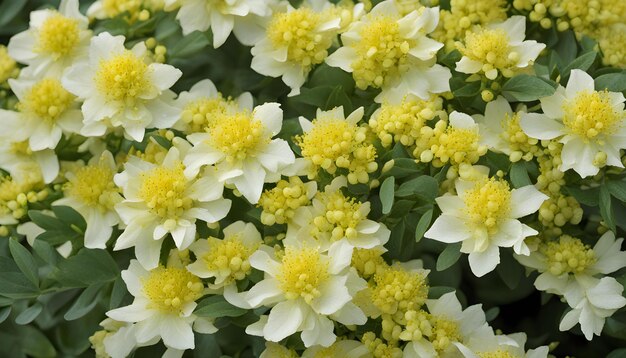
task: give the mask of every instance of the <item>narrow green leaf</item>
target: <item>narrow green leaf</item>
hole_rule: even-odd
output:
[[[26,4],[28,0],[9,0],[0,2],[0,26],[8,24],[22,9]]]
[[[502,88],[502,92],[505,97],[515,100],[525,102],[533,101],[554,94],[556,87],[556,85],[547,80],[538,77],[522,74],[511,78],[506,82]]]
[[[590,206],[597,206],[599,199],[598,200],[599,194],[599,188],[583,189],[578,188],[574,187],[564,187],[564,191],[568,194],[572,196],[578,201],[583,204]]]
[[[207,298],[199,302],[194,314],[200,317],[212,318],[227,317],[237,317],[245,314],[247,310],[234,306],[225,300],[223,296],[219,295],[215,295]]]
[[[480,91],[481,87],[481,81],[466,82],[459,78],[451,78],[450,84],[454,97],[472,97],[477,95]]]
[[[528,174],[525,162],[522,161],[514,163],[511,167],[510,174],[510,178],[512,183],[515,188],[519,188],[524,186],[531,185],[532,183]]]
[[[461,255],[460,249],[462,244],[460,243],[448,244],[446,247],[440,254],[438,258],[436,263],[436,267],[437,271],[443,271],[451,266],[456,263]]]
[[[598,76],[595,80],[595,89],[600,91],[607,90],[613,92],[622,92],[626,91],[626,71],[615,73],[610,73]]]
[[[0,309],[0,323],[4,322],[7,319],[11,312],[12,308],[11,306],[7,306]]]
[[[170,58],[181,58],[188,57],[195,54],[199,52],[206,47],[210,45],[210,41],[205,33],[197,31],[192,33],[185,36],[167,51]]]
[[[105,282],[109,282],[115,280],[119,274],[119,269],[116,263],[108,252],[104,250],[83,248],[75,255],[59,263],[57,275],[57,279],[62,283],[68,287],[84,287],[95,284]]]
[[[36,286],[39,286],[38,267],[31,253],[15,239],[9,239],[9,247],[11,254],[14,259],[16,264],[27,279],[31,282]]]
[[[32,306],[23,311],[15,318],[15,322],[20,325],[25,325],[30,323],[36,319],[42,311],[43,307],[41,303],[36,302]]]
[[[56,266],[58,262],[62,258],[58,252],[47,242],[43,240],[36,239],[33,244],[33,250],[37,255],[39,257],[45,262],[52,266]]]
[[[350,98],[346,93],[345,89],[340,85],[334,87],[333,91],[330,94],[327,99],[324,107],[327,111],[337,107],[343,107],[345,115],[347,115],[352,112],[353,108],[352,102]]]
[[[394,202],[395,178],[392,176],[385,179],[382,184],[380,190],[380,198],[382,205],[382,213],[387,214],[390,212]]]
[[[623,202],[626,202],[626,181],[610,181],[605,184],[608,186],[609,191],[614,197]]]
[[[609,353],[606,358],[626,358],[626,348],[620,348],[614,350]]]
[[[395,193],[395,196],[400,197],[405,197],[413,195],[417,195],[421,197],[430,201],[434,200],[438,193],[438,183],[435,178],[427,175],[424,175],[407,181],[401,184]]]
[[[109,304],[109,309],[114,309],[120,307],[121,304],[125,296],[126,296],[127,290],[126,286],[121,276],[118,276],[115,281],[114,281]]]
[[[34,210],[29,210],[28,214],[30,218],[34,223],[40,227],[45,230],[55,230],[62,231],[66,229],[68,226],[58,219],[49,215],[44,214],[40,211]]]
[[[27,279],[16,264],[11,258],[0,256],[0,295],[15,299],[26,298],[38,297],[39,289],[31,281]]]
[[[432,220],[434,209],[429,209],[431,210],[426,211],[421,217],[417,225],[415,232],[415,241],[418,242],[422,239],[424,234],[428,229],[430,226]]]
[[[82,215],[72,208],[67,206],[52,206],[52,209],[58,219],[69,225],[75,225],[84,231],[86,228],[86,224],[85,220]]]
[[[58,356],[53,345],[45,335],[39,330],[31,326],[25,326],[21,327],[18,327],[18,331],[23,349],[25,354],[38,358],[52,358]]]
[[[561,77],[562,77],[561,81],[567,81],[568,78],[572,69],[579,69],[585,71],[592,65],[595,60],[597,56],[597,52],[594,51],[583,54],[565,66],[561,72]]]
[[[64,319],[69,321],[77,319],[82,317],[91,311],[98,303],[103,293],[102,288],[104,284],[97,284],[88,287],[81,293],[74,303],[68,310],[64,315]]]
[[[499,307],[495,306],[486,311],[485,314],[486,321],[489,322],[493,321],[499,315],[500,311]]]
[[[605,184],[600,187],[599,206],[601,215],[607,227],[614,232],[616,231],[616,226],[614,218],[613,210],[611,206],[611,196],[608,188]]]

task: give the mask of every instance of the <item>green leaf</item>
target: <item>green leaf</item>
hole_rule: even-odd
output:
[[[200,317],[210,318],[229,317],[237,317],[245,314],[247,310],[234,306],[225,300],[223,296],[219,295],[215,295],[207,298],[199,302],[194,314]]]
[[[0,2],[0,26],[8,24],[22,9],[26,4],[28,0],[9,0]]]
[[[188,57],[195,54],[199,52],[211,44],[206,34],[206,33],[196,31],[192,33],[182,37],[183,38],[168,50],[168,54],[170,58],[183,58]]]
[[[25,325],[30,323],[36,319],[42,311],[43,307],[41,303],[36,302],[32,306],[23,311],[15,318],[15,322],[20,325]]]
[[[598,206],[599,188],[591,188],[586,190],[574,187],[563,187],[564,191],[569,195],[573,196],[576,200],[583,204],[590,206]]]
[[[123,300],[126,295],[127,291],[126,285],[121,276],[118,276],[114,282],[110,298],[109,309],[119,308]]]
[[[343,87],[340,85],[335,87],[328,97],[324,107],[327,111],[337,107],[343,107],[344,113],[347,115],[351,113],[353,109],[353,106],[351,100],[346,93]]]
[[[605,89],[612,92],[622,92],[626,91],[626,70],[621,72],[604,74],[599,76],[595,79],[595,89],[601,91]]]
[[[610,181],[606,183],[606,184],[612,196],[623,202],[626,202],[626,181]]]
[[[525,102],[533,101],[554,94],[556,85],[549,81],[538,77],[522,74],[511,78],[506,82],[502,88],[502,92],[505,97],[515,100]]]
[[[511,167],[510,174],[510,178],[512,183],[515,188],[519,188],[524,186],[531,185],[532,183],[528,174],[525,162],[522,161],[514,163]]]
[[[609,353],[606,358],[626,358],[626,348],[621,348],[614,350]]]
[[[428,229],[429,228],[431,223],[434,210],[435,209],[431,209],[427,211],[421,216],[421,217],[416,227],[415,234],[415,241],[418,242],[423,238],[424,234]]]
[[[499,307],[497,306],[491,308],[485,312],[486,321],[489,322],[493,321],[499,315],[500,311]]]
[[[54,346],[42,332],[31,326],[24,326],[17,329],[20,335],[21,345],[23,347],[24,353],[36,358],[52,358],[57,356]]]
[[[327,100],[332,92],[333,92],[334,88],[330,86],[321,86],[310,89],[305,87],[301,88],[301,92],[299,96],[290,97],[290,100],[297,103],[301,103],[318,107],[322,108],[326,104]]]
[[[79,296],[74,303],[64,315],[64,319],[69,321],[77,319],[82,317],[88,313],[98,304],[103,293],[102,289],[105,284],[98,284],[87,287]]]
[[[561,72],[561,81],[567,81],[568,78],[572,69],[579,69],[585,71],[592,65],[595,60],[597,56],[597,52],[594,51],[583,54],[565,66]]]
[[[7,306],[0,309],[0,323],[4,322],[7,319],[10,314],[12,310],[12,308],[11,306]]]
[[[443,271],[451,266],[456,263],[461,255],[460,249],[462,244],[460,243],[448,244],[446,247],[440,254],[438,258],[436,263],[436,267],[437,271]]]
[[[35,261],[31,253],[15,239],[9,239],[9,248],[12,255],[14,259],[16,264],[27,279],[31,282],[36,286],[39,286],[38,266]]]
[[[172,147],[172,143],[170,141],[163,137],[159,135],[152,135],[151,137],[162,147],[167,150],[168,150]]]
[[[604,221],[606,226],[614,232],[616,231],[616,226],[612,207],[611,206],[611,196],[608,188],[605,184],[600,187],[599,206],[601,215]]]
[[[38,296],[39,290],[21,271],[14,261],[7,257],[0,256],[0,295],[15,299],[24,298],[32,298]]]
[[[384,178],[393,176],[397,179],[400,179],[416,173],[419,171],[419,167],[415,161],[415,160],[408,158],[394,158],[394,166],[388,171],[382,174],[379,180],[381,180]]]
[[[481,82],[479,81],[467,82],[460,78],[453,78],[450,80],[450,84],[454,97],[473,97],[479,94],[481,87]]]
[[[393,206],[394,200],[395,180],[396,179],[392,176],[385,179],[382,184],[380,190],[380,198],[382,205],[382,214],[388,214]]]
[[[80,228],[83,232],[86,228],[86,224],[85,220],[82,215],[72,208],[67,206],[52,206],[52,209],[58,219],[69,225],[74,225]]]
[[[49,215],[45,214],[40,211],[33,210],[29,210],[28,214],[31,220],[38,226],[45,230],[53,230],[62,231],[67,229],[67,225],[58,219]]]
[[[405,197],[413,195],[417,195],[429,201],[433,201],[437,195],[439,190],[438,183],[436,179],[428,175],[424,175],[407,181],[401,184],[398,189],[395,193],[395,196],[400,197]]]
[[[37,255],[39,257],[45,262],[52,266],[56,266],[58,262],[62,258],[58,252],[47,242],[43,240],[36,239],[33,244],[33,250]]]
[[[85,287],[91,285],[115,280],[119,274],[119,269],[116,263],[108,252],[104,250],[83,248],[75,255],[59,263],[59,270],[56,278],[62,283],[68,287]]]

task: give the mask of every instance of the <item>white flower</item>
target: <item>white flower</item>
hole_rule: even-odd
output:
[[[182,75],[181,71],[169,65],[156,63],[148,63],[147,50],[144,42],[139,42],[129,51],[124,46],[125,37],[121,36],[113,36],[105,31],[92,38],[89,49],[89,56],[87,60],[77,62],[68,69],[62,80],[63,86],[69,91],[84,101],[82,108],[84,123],[81,133],[86,136],[103,136],[109,128],[123,128],[126,136],[137,141],[143,141],[145,129],[150,127],[165,128],[170,127],[177,121],[176,108],[170,104],[175,94],[168,90]]]
[[[180,110],[180,118],[173,126],[174,129],[180,130],[188,134],[199,132],[203,132],[208,128],[210,119],[219,114],[235,112],[239,110],[245,110],[253,107],[253,100],[252,95],[248,92],[244,92],[236,99],[224,98],[220,92],[219,93],[211,80],[206,79],[200,81],[193,85],[189,91],[180,92],[174,104]]]
[[[57,178],[59,171],[59,162],[54,150],[47,149],[36,151],[31,150],[29,144],[28,135],[22,126],[14,127],[14,125],[20,125],[19,120],[8,120],[4,125],[3,130],[0,134],[0,168],[7,171],[14,178],[19,181],[28,181],[35,182],[42,179],[46,183],[50,183]],[[0,111],[0,115],[17,116],[17,112],[5,111]]]
[[[325,189],[323,193],[318,192],[312,201],[312,205],[296,209],[293,217],[288,223],[288,228],[285,243],[305,242],[309,245],[318,247],[325,252],[334,242],[345,239],[352,246],[356,248],[368,248],[381,247],[389,240],[390,230],[383,224],[372,221],[366,218],[370,211],[370,202],[362,202],[350,197],[346,197],[340,190],[348,184],[345,177],[341,176],[334,179]]]
[[[295,161],[295,157],[287,142],[282,139],[271,139],[282,130],[282,111],[278,103],[265,103],[263,105],[234,112],[217,115],[210,120],[207,132],[190,134],[187,138],[194,146],[185,157],[186,175],[194,175],[203,165],[215,165],[219,182],[231,184],[251,203],[257,203],[261,195],[264,182],[279,181],[281,169]]]
[[[84,245],[88,248],[95,248],[106,249],[106,244],[112,233],[113,227],[121,222],[114,208],[122,199],[118,189],[113,180],[114,176],[117,172],[117,167],[111,153],[105,150],[100,157],[93,157],[87,165],[79,167],[72,171],[65,172],[65,176],[68,180],[64,187],[64,197],[54,202],[53,205],[65,205],[71,207],[81,214],[85,219],[87,226],[84,236],[85,240]]]
[[[282,77],[283,82],[291,88],[290,96],[298,95],[313,66],[322,63],[328,55],[328,51],[340,27],[341,20],[339,16],[334,16],[330,11],[320,12],[313,9],[306,2],[296,10],[288,3],[284,3],[286,10],[279,12],[274,12],[265,32],[265,36],[250,50],[253,56],[251,68],[261,74],[273,77]]]
[[[525,36],[526,18],[522,16],[513,16],[501,23],[490,24],[483,28],[478,26],[466,34],[464,42],[459,49],[463,57],[456,64],[456,71],[471,74],[483,72],[488,79],[493,80],[497,78],[499,71],[505,77],[512,77],[514,73],[531,65],[546,46],[533,40],[524,40]]]
[[[404,351],[404,357],[426,357],[430,355],[435,356],[439,355],[446,356],[453,356],[456,352],[456,346],[468,341],[473,337],[475,333],[488,326],[484,313],[480,305],[474,305],[463,310],[461,305],[456,296],[456,292],[449,292],[434,300],[432,299],[426,300],[426,305],[431,316],[430,320],[433,325],[432,330],[433,334],[430,338],[430,342],[423,338],[408,343]],[[404,338],[401,333],[400,339]]]
[[[185,249],[195,240],[196,230],[196,220],[200,219],[208,223],[214,223],[226,216],[231,206],[231,201],[222,197],[223,187],[208,170],[202,174],[184,175],[185,168],[178,148],[174,146],[169,151],[161,164],[157,165],[144,161],[136,157],[131,157],[126,164],[124,172],[117,174],[114,179],[116,184],[123,189],[124,201],[116,205],[115,208],[126,227],[115,243],[115,251],[134,246],[137,258],[146,269],[157,267],[162,243],[167,233],[171,234],[177,248]],[[180,147],[183,155],[186,149],[181,143]]]
[[[196,258],[195,262],[187,266],[188,270],[195,275],[202,278],[214,278],[214,282],[209,284],[209,288],[214,289],[218,289],[228,285],[234,284],[236,281],[244,279],[251,271],[251,266],[249,260],[250,255],[256,251],[263,242],[261,235],[253,224],[241,221],[237,221],[223,229],[224,239],[219,239],[212,237],[196,241],[190,247]]]
[[[194,348],[194,336],[192,328],[201,333],[213,333],[217,330],[210,321],[196,317],[192,312],[197,306],[195,301],[203,296],[204,287],[201,280],[183,268],[161,266],[148,271],[143,268],[137,260],[131,260],[128,270],[122,271],[122,277],[129,291],[134,297],[133,304],[108,311],[107,316],[118,321],[136,323],[133,331],[137,344],[142,345],[155,339],[162,339],[166,347],[181,350]]]
[[[18,128],[28,137],[29,146],[31,150],[36,151],[47,149],[54,149],[64,134],[78,133],[82,126],[82,115],[76,97],[63,88],[60,80],[54,77],[48,77],[40,79],[21,77],[17,79],[9,79],[9,84],[19,101],[16,107],[20,111],[14,114],[4,110],[0,110],[0,114],[4,117],[4,124]],[[15,121],[18,123],[7,123]]]
[[[562,332],[570,329],[579,322],[581,329],[587,340],[591,341],[594,334],[600,336],[605,323],[605,319],[609,317],[619,309],[626,306],[626,299],[622,295],[624,288],[619,282],[612,277],[604,277],[601,279],[589,278],[579,281],[583,289],[574,288],[564,293],[564,297],[572,309],[563,317],[559,327]]]
[[[478,124],[481,135],[481,141],[492,151],[506,154],[512,162],[516,162],[522,159],[529,160],[533,158],[533,150],[539,141],[534,138],[529,138],[522,130],[520,126],[520,117],[526,113],[526,107],[524,106],[517,112],[513,111],[508,101],[504,97],[500,96],[496,99],[487,103],[484,116],[478,115],[473,116]]]
[[[423,8],[402,16],[393,0],[387,0],[378,4],[367,14],[350,25],[346,32],[341,35],[343,45],[326,59],[327,64],[352,73],[358,88],[363,89],[370,87],[381,88],[382,92],[375,98],[377,102],[399,102],[408,94],[413,94],[423,99],[427,99],[431,93],[440,93],[449,91],[448,81],[451,76],[450,71],[442,66],[434,64],[436,52],[444,45],[425,36],[436,28],[439,17],[439,7]]]
[[[263,30],[259,23],[271,13],[271,4],[275,1],[267,0],[165,0],[165,5],[169,6],[176,2],[181,3],[176,17],[179,21],[185,36],[194,31],[205,31],[211,28],[213,35],[213,45],[216,49],[221,46],[232,32],[242,44],[251,46],[262,36]]]
[[[499,179],[485,177],[472,182],[459,179],[456,183],[457,195],[445,195],[435,199],[442,213],[435,221],[431,228],[425,233],[425,237],[446,243],[462,242],[461,252],[469,254],[469,263],[473,273],[479,277],[493,270],[500,261],[499,252],[499,247],[513,247],[515,252],[522,255],[527,255],[531,252],[524,242],[525,237],[536,235],[537,231],[522,223],[517,219],[534,213],[548,197],[531,185],[511,190],[507,182]]]
[[[31,12],[29,29],[14,36],[9,40],[8,51],[10,56],[19,62],[29,65],[28,70],[33,76],[49,75],[59,77],[64,70],[77,60],[87,55],[87,50],[92,31],[88,30],[88,19],[79,12],[79,0],[62,0],[58,10],[48,9],[39,10]]]
[[[507,335],[495,335],[491,327],[484,326],[470,339],[468,343],[464,345],[455,342],[455,344],[465,358],[477,358],[487,356],[500,356],[509,357],[532,358],[547,358],[549,350],[548,346],[543,346],[525,351],[524,346],[526,342],[526,334],[522,333],[518,333]]]
[[[337,341],[328,347],[318,346],[307,348],[301,355],[302,358],[317,358],[330,357],[353,358],[367,358],[371,357],[371,353],[363,343],[358,341],[345,339],[343,340]]]
[[[620,250],[624,238],[616,239],[613,232],[607,231],[598,241],[592,249],[579,239],[566,235],[561,236],[558,240],[542,243],[539,248],[528,256],[516,256],[517,260],[525,266],[538,270],[540,274],[535,281],[535,287],[540,290],[561,295],[577,289],[582,293],[584,284],[591,278],[612,273],[626,266],[626,252]]]
[[[624,168],[621,160],[620,149],[626,149],[626,113],[624,109],[624,97],[622,93],[603,91],[594,91],[594,80],[583,71],[574,68],[571,72],[566,88],[559,86],[554,95],[540,99],[544,114],[532,113],[522,115],[521,126],[527,136],[543,140],[556,139],[563,144],[560,170],[574,169],[581,177],[585,177],[597,174],[601,166],[608,165]]]
[[[327,347],[336,341],[332,319],[343,324],[364,324],[367,318],[360,309],[351,302],[355,294],[366,286],[365,281],[358,277],[355,271],[350,269],[352,247],[343,240],[334,243],[325,254],[314,248],[305,246],[287,246],[279,259],[275,254],[274,249],[263,246],[250,257],[250,264],[255,268],[265,272],[264,279],[251,288],[245,295],[245,299],[251,307],[273,306],[268,316],[262,316],[258,322],[247,327],[246,333],[265,337],[267,341],[277,342],[297,332],[302,332],[301,337],[306,347],[317,345]]]

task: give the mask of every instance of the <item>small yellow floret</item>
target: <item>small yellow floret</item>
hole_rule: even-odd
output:
[[[149,68],[143,58],[138,57],[132,52],[125,49],[123,53],[116,55],[109,59],[101,61],[95,76],[95,82],[98,89],[105,97],[109,101],[118,101],[132,103],[141,95],[150,89],[151,84],[149,78]]]
[[[248,260],[250,255],[257,249],[259,245],[247,246],[243,243],[239,233],[226,237],[222,240],[214,238],[209,238],[210,249],[201,258],[205,264],[207,269],[211,271],[216,271],[218,275],[227,278],[220,284],[227,285],[237,280],[241,280],[247,276],[251,271],[251,267]]]
[[[55,60],[67,55],[71,54],[80,40],[79,36],[80,32],[78,21],[79,20],[68,18],[58,13],[56,13],[44,21],[38,33],[37,42],[35,49],[37,52],[44,53],[51,55]]]
[[[400,358],[404,356],[402,350],[395,345],[391,343],[385,343],[372,332],[366,332],[361,339],[363,343],[368,349],[372,354],[374,358]]]
[[[451,320],[444,316],[432,316],[432,334],[429,339],[437,351],[441,352],[447,349],[452,342],[461,342],[462,338],[458,323],[455,321]]]
[[[193,200],[186,195],[186,191],[188,186],[188,181],[184,174],[184,165],[180,162],[172,168],[157,167],[141,174],[141,182],[138,195],[146,204],[151,211],[162,218],[175,219],[179,217],[193,205]]]
[[[408,60],[408,53],[411,48],[415,46],[414,40],[407,39],[403,38],[400,29],[397,18],[386,16],[381,16],[366,22],[360,32],[361,40],[356,42],[353,46],[357,54],[358,59],[351,64],[355,81],[358,88],[363,89],[370,87],[381,88],[393,77],[400,75],[408,70],[409,65]]]
[[[227,155],[226,161],[231,161],[242,160],[254,153],[259,146],[270,142],[271,138],[265,134],[265,130],[263,124],[258,120],[253,117],[251,113],[245,111],[232,114],[225,114],[210,121],[208,131],[211,135],[211,140],[213,146]]]
[[[353,198],[347,197],[339,190],[329,194],[327,193],[319,193],[319,200],[325,209],[320,215],[313,218],[313,227],[310,234],[313,238],[335,241],[341,240],[345,237],[352,239],[356,238],[358,235],[356,228],[360,222],[366,218],[361,208],[362,203]]]
[[[216,98],[202,98],[191,102],[186,105],[181,114],[181,118],[186,125],[185,131],[188,133],[196,133],[206,131],[209,126],[209,122],[214,118],[225,114],[229,106],[232,105],[232,101],[224,99],[220,93]]]
[[[112,18],[117,16],[123,13],[128,12],[132,19],[138,17],[143,0],[102,0],[102,7],[105,13],[108,18]]]
[[[2,84],[10,78],[16,77],[19,71],[16,62],[8,54],[7,48],[0,44],[0,85]]]
[[[150,306],[166,313],[180,314],[186,304],[193,302],[202,296],[202,292],[204,287],[200,279],[183,268],[169,267],[163,267],[161,266],[151,271],[148,277],[142,281],[144,294],[150,299]]]
[[[332,44],[334,33],[329,31],[325,32],[318,31],[317,28],[323,21],[321,14],[315,12],[311,9],[304,7],[285,13],[276,13],[270,22],[267,29],[267,35],[275,48],[287,48],[287,61],[298,64],[303,67],[305,72],[308,72],[312,66],[323,62],[328,55],[328,49]]]
[[[544,245],[540,248],[540,252],[546,256],[548,267],[548,271],[552,274],[556,276],[563,274],[576,274],[584,271],[595,263],[597,259],[594,250],[587,245],[583,244],[581,240],[567,235],[563,235],[556,241],[552,241]]]
[[[375,274],[387,268],[388,264],[384,260],[382,256],[384,252],[381,248],[374,248],[370,249],[356,248],[353,252],[351,263],[351,266],[355,268],[360,276],[364,278],[369,278]]]
[[[581,137],[586,141],[593,140],[600,136],[614,133],[622,124],[625,117],[623,112],[619,112],[612,106],[610,97],[608,91],[584,91],[577,94],[575,98],[563,105],[564,114],[563,121],[564,125],[572,132]]]
[[[499,349],[496,350],[488,352],[481,352],[477,353],[478,357],[483,358],[521,358],[507,350]]]
[[[392,266],[374,275],[373,280],[374,285],[372,288],[372,302],[382,313],[394,315],[398,312],[403,314],[410,310],[416,310],[423,305],[427,297],[429,287],[426,281],[426,275],[421,272],[410,272],[398,266]]]
[[[63,88],[59,80],[50,78],[46,78],[36,83],[25,95],[24,100],[18,103],[17,108],[22,112],[36,117],[47,124],[53,124],[72,104],[76,97]]]
[[[486,146],[479,144],[479,135],[477,129],[473,129],[457,128],[449,125],[444,132],[438,133],[434,139],[434,143],[430,148],[433,155],[442,163],[449,163],[454,165],[458,165],[462,163],[473,164],[477,162],[479,158],[487,152]]]
[[[511,77],[513,73],[511,69],[516,63],[519,58],[520,54],[512,51],[509,45],[509,39],[506,33],[501,29],[477,29],[476,31],[468,32],[465,38],[464,44],[459,44],[459,49],[462,54],[472,60],[483,63],[482,71],[485,73],[486,77],[492,80],[496,78],[499,70],[506,77]]]
[[[490,179],[477,182],[473,188],[465,192],[462,198],[465,204],[467,214],[469,218],[468,224],[474,227],[480,228],[485,227],[491,235],[498,231],[498,227],[502,220],[508,217],[511,206],[511,193],[509,185],[506,181],[490,178]]]
[[[539,156],[541,151],[542,150],[538,144],[538,140],[534,138],[529,138],[522,129],[520,125],[520,113],[516,112],[511,116],[507,114],[501,123],[503,130],[500,135],[503,140],[508,143],[511,153],[509,156],[510,162],[516,162],[522,159],[529,161],[535,156]]]
[[[89,206],[112,210],[114,205],[119,201],[119,189],[114,183],[113,178],[116,172],[104,164],[98,164],[94,165],[89,165],[81,168],[75,172],[75,177],[70,180],[63,189],[68,197],[75,198]]]
[[[321,295],[320,289],[323,283],[325,283],[329,277],[328,269],[329,263],[323,259],[320,253],[315,248],[306,248],[298,249],[291,247],[287,247],[282,258],[280,272],[276,277],[279,283],[280,287],[285,293],[286,298],[292,300],[300,297],[310,304],[313,300]]]
[[[261,216],[261,220],[264,225],[284,224],[293,217],[296,209],[310,204],[309,194],[307,188],[299,177],[290,177],[288,181],[284,180],[280,180],[274,188],[264,191],[261,196],[257,205],[263,209]]]

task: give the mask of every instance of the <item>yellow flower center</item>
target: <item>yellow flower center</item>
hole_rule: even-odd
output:
[[[520,56],[517,52],[511,51],[509,44],[509,38],[503,29],[480,29],[475,32],[467,32],[464,44],[459,44],[459,49],[462,54],[472,60],[483,63],[483,70],[489,79],[495,79],[497,76],[497,70],[506,70],[502,73],[507,77],[513,76],[510,68],[515,65]]]
[[[227,161],[242,160],[249,156],[254,154],[259,145],[269,143],[271,138],[264,137],[264,128],[262,123],[258,120],[254,119],[251,113],[247,112],[239,112],[234,114],[225,114],[210,122],[208,131],[210,133],[213,146],[227,155]]]
[[[161,266],[151,271],[148,277],[142,281],[144,294],[150,299],[150,308],[157,309],[165,313],[173,313],[180,314],[184,306],[189,303],[193,302],[202,296],[203,285],[200,279],[189,272],[186,269],[173,267],[163,267]]]
[[[63,88],[59,80],[48,78],[38,82],[27,92],[23,101],[19,103],[17,107],[21,112],[35,116],[48,124],[53,124],[72,104],[76,97]]]
[[[374,358],[399,358],[403,357],[403,353],[401,349],[397,347],[397,342],[392,342],[386,343],[381,339],[377,337],[375,333],[371,332],[366,332],[363,336],[361,340],[362,342],[368,349],[372,354]]]
[[[306,248],[298,249],[291,247],[287,247],[282,258],[282,264],[280,269],[280,273],[276,277],[280,284],[280,288],[284,291],[287,298],[291,300],[301,297],[308,303],[321,295],[320,288],[323,283],[329,278],[328,267],[328,262],[324,260],[316,249],[312,248]]]
[[[385,314],[394,314],[398,312],[404,313],[410,310],[415,310],[422,306],[427,298],[428,292],[428,285],[426,281],[426,276],[421,272],[409,272],[398,266],[393,266],[375,274],[373,279],[374,285],[372,289],[372,303]]]
[[[278,13],[274,15],[267,28],[267,35],[275,48],[287,48],[287,60],[299,64],[307,71],[314,65],[321,63],[328,55],[327,49],[331,46],[334,33],[330,32],[323,33],[316,30],[322,19],[319,14],[308,8],[300,8],[293,11],[285,13]]]
[[[250,255],[258,248],[258,244],[252,247],[245,246],[239,235],[231,235],[221,240],[213,238],[208,239],[211,245],[209,251],[205,253],[202,259],[205,264],[207,269],[213,271],[217,271],[220,276],[229,276],[223,283],[227,285],[236,280],[241,280],[247,276],[251,271],[251,267],[248,260]]]
[[[118,194],[119,190],[115,184],[113,178],[116,172],[104,164],[96,164],[83,167],[76,171],[75,176],[66,185],[65,191],[68,196],[76,198],[88,206],[100,206],[107,209],[113,209],[113,207],[119,200]]]
[[[490,234],[497,232],[498,226],[502,220],[508,217],[510,210],[511,191],[507,182],[502,180],[496,180],[494,177],[489,179],[477,182],[473,188],[464,192],[463,199],[469,219],[468,224],[475,227],[486,227]]]
[[[548,269],[550,273],[556,276],[563,274],[576,274],[584,271],[595,263],[597,259],[592,248],[587,245],[583,244],[581,240],[567,235],[563,235],[556,241],[552,241],[541,247],[540,252],[544,254],[547,259]]]
[[[324,193],[320,194],[320,201],[326,206],[323,214],[313,218],[313,222],[314,226],[311,232],[311,236],[320,239],[324,238],[336,241],[346,237],[350,239],[355,239],[358,235],[356,227],[362,220],[366,219],[365,215],[360,210],[362,203],[353,198],[345,197],[339,190],[330,194]]]
[[[265,225],[282,224],[286,223],[288,219],[292,218],[294,214],[294,210],[302,206],[308,205],[311,202],[307,195],[307,190],[302,180],[298,177],[290,177],[288,181],[284,180],[280,180],[274,188],[270,190],[266,190],[262,195],[257,206],[264,208],[261,216],[261,220]]]
[[[6,46],[0,45],[0,84],[4,83],[8,79],[17,75],[18,70],[16,62],[9,56]]]
[[[141,174],[141,182],[139,192],[139,197],[143,199],[152,212],[161,217],[174,219],[179,217],[193,205],[193,200],[186,195],[186,191],[188,186],[188,182],[184,174],[184,165],[180,162],[172,168],[157,167]]]
[[[446,317],[442,316],[433,316],[433,322],[432,335],[430,339],[435,349],[440,352],[448,348],[452,342],[461,342],[462,338],[460,333],[458,324],[454,321],[450,320]]]
[[[616,129],[620,127],[625,117],[623,112],[620,112],[613,108],[608,91],[584,91],[578,93],[574,99],[563,105],[564,114],[563,121],[564,125],[572,132],[587,141],[592,140],[599,136],[613,133]]]
[[[449,162],[453,164],[469,163],[470,164],[477,162],[481,155],[485,154],[487,148],[482,148],[479,144],[479,135],[477,130],[452,127],[448,126],[446,130],[438,136],[437,141],[438,143],[433,146],[433,155],[438,158],[444,163]]]
[[[379,270],[388,267],[382,256],[384,252],[382,249],[378,248],[366,249],[360,248],[356,248],[353,252],[351,263],[351,266],[355,268],[361,277],[368,278],[375,274]]]
[[[32,152],[29,145],[29,141],[25,139],[25,141],[16,142],[12,142],[10,146],[10,152],[17,155],[22,155],[31,156]]]
[[[507,350],[498,349],[493,351],[487,352],[480,352],[476,355],[481,358],[520,358],[515,354],[514,354]]]
[[[149,89],[151,85],[148,78],[149,68],[142,58],[138,57],[129,50],[125,50],[124,52],[109,59],[101,61],[95,76],[95,80],[97,88],[105,97],[109,101],[127,101],[132,102],[139,96]]]
[[[366,142],[367,128],[354,125],[343,119],[325,117],[312,120],[313,127],[309,132],[296,137],[296,142],[300,146],[302,156],[310,160],[316,167],[324,169],[328,173],[334,174],[338,168],[343,168],[349,171],[348,179],[351,184],[366,183],[369,178],[368,174],[377,169],[375,148]]]
[[[409,51],[414,45],[413,40],[405,39],[401,36],[397,19],[386,16],[381,16],[365,24],[360,32],[361,40],[354,44],[358,59],[352,63],[353,74],[357,87],[364,89],[370,86],[377,88],[381,87],[391,78],[405,72],[408,68],[407,60]]]
[[[324,348],[321,349],[312,356],[312,358],[332,358],[339,357],[336,347],[334,345],[330,345],[332,346]]]
[[[102,0],[102,7],[107,17],[112,18],[121,14],[127,12],[131,15],[133,15],[139,11],[141,4],[142,0]]]
[[[226,111],[228,107],[232,102],[222,98],[221,93],[215,98],[203,98],[193,101],[186,105],[181,115],[182,120],[187,124],[189,129],[188,132],[193,133],[204,132],[208,127],[211,120],[215,117],[223,115]]]
[[[72,52],[80,40],[79,36],[80,32],[78,20],[65,17],[58,13],[51,16],[43,22],[38,34],[38,39],[36,47],[36,51],[52,55],[55,60]]]

